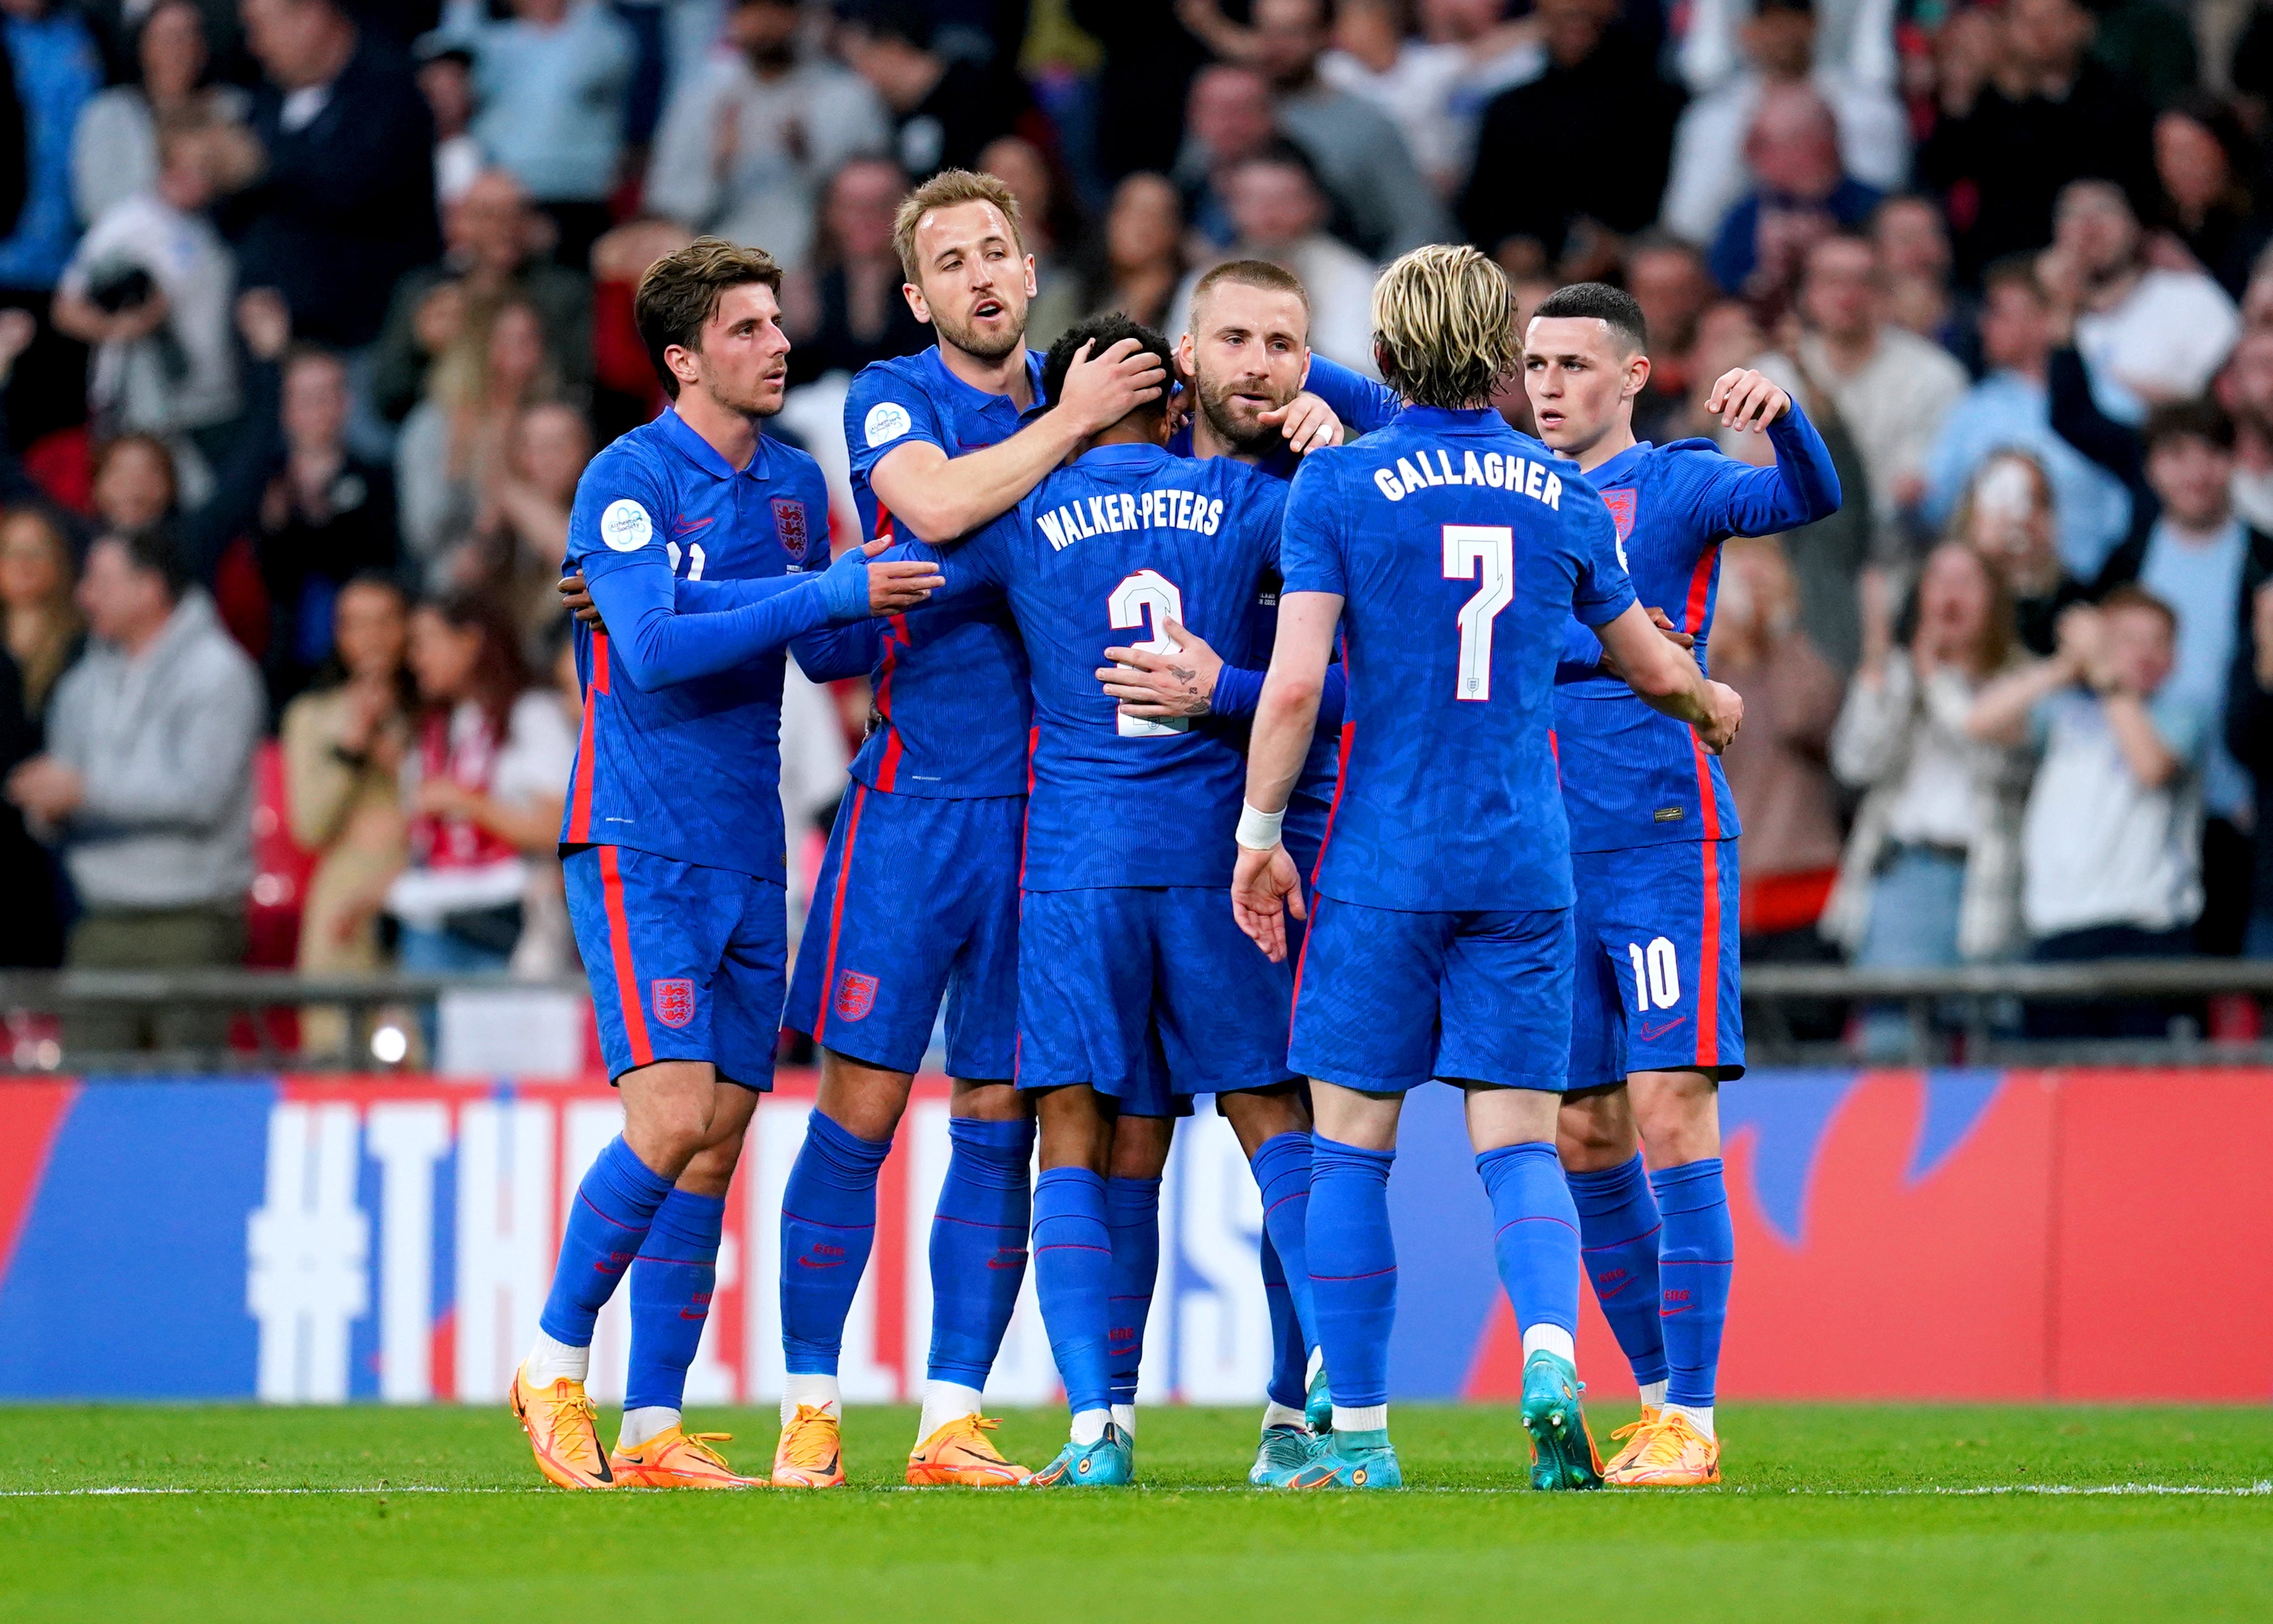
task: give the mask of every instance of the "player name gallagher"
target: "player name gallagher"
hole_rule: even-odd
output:
[[[1467,485],[1488,485],[1529,496],[1558,511],[1563,485],[1558,477],[1536,462],[1497,452],[1464,452],[1464,462],[1457,468],[1440,447],[1433,451],[1437,466],[1431,466],[1429,451],[1418,452],[1417,458],[1399,457],[1395,467],[1377,467],[1373,475],[1374,483],[1391,501],[1401,500],[1404,495],[1426,486]]]

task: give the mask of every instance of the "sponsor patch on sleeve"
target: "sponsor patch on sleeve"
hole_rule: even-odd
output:
[[[912,425],[911,417],[905,408],[896,402],[886,401],[871,407],[864,421],[864,432],[867,446],[872,448],[883,445],[908,432]]]
[[[604,510],[599,525],[600,535],[609,549],[620,553],[635,552],[649,543],[655,532],[651,517],[638,501],[626,498],[614,500]]]

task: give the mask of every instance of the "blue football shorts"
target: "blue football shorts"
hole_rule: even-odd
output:
[[[1699,1070],[1722,1079],[1740,1077],[1745,1069],[1740,989],[1738,841],[1731,838],[1573,854],[1579,959],[1574,987],[1567,1087],[1576,1091],[1614,1084],[1635,1071]]]
[[[946,1004],[947,1071],[959,1079],[1008,1080],[1016,1070],[1017,1033],[1018,891],[1026,801],[1023,796],[947,800],[881,792],[855,781],[839,808],[805,927],[784,1021],[828,1049],[863,1064],[910,1073],[920,1068],[943,998]]]
[[[1285,1053],[1291,983],[1285,964],[1274,964],[1237,928],[1226,886],[1093,889],[1024,893],[1023,903],[1017,1082],[1023,1089],[1045,1089],[1086,1082],[1132,1115],[1181,1115],[1178,1102],[1195,1095],[1276,1086],[1294,1079]]]
[[[1571,910],[1413,912],[1381,908],[1317,896],[1296,981],[1290,1064],[1305,1076],[1366,1092],[1397,1093],[1434,1079],[1561,1091],[1567,1066],[1574,936]]]
[[[591,988],[603,1053],[611,1079],[663,1060],[709,1061],[724,1079],[762,1093],[771,1088],[779,1033],[786,950],[785,893],[780,883],[733,870],[694,865],[629,847],[604,845],[574,848],[562,860],[566,895],[575,940]]]

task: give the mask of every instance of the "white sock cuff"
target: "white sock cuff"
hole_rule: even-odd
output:
[[[1666,1398],[1669,1383],[1666,1379],[1639,1386],[1639,1401],[1644,1405],[1662,1410],[1665,1407]]]
[[[1709,1440],[1716,1437],[1714,1424],[1714,1406],[1696,1406],[1675,1404],[1665,1407],[1664,1413],[1669,1416],[1679,1415],[1688,1419],[1698,1431]]]
[[[919,1446],[945,1425],[960,1417],[983,1414],[983,1395],[980,1389],[937,1379],[926,1380],[918,1438]]]
[[[1134,1402],[1125,1403],[1115,1402],[1109,1408],[1113,1424],[1126,1435],[1133,1439],[1136,1428],[1137,1408]]]
[[[1266,1432],[1274,1426],[1289,1425],[1298,1427],[1306,1427],[1306,1413],[1304,1410],[1292,1408],[1268,1400],[1260,1429]]]
[[[780,1411],[781,1424],[787,1426],[800,1405],[823,1410],[841,1418],[842,1410],[839,1380],[835,1374],[785,1373]]]
[[[540,1329],[522,1369],[530,1387],[544,1388],[564,1378],[583,1383],[588,1378],[590,1357],[590,1346],[577,1347],[558,1341]]]
[[[1336,1432],[1362,1432],[1383,1430],[1386,1429],[1388,1408],[1385,1404],[1361,1407],[1345,1407],[1338,1404],[1333,1407],[1333,1425]]]
[[[1560,1327],[1543,1323],[1532,1325],[1522,1333],[1521,1351],[1523,1358],[1527,1360],[1535,1353],[1542,1350],[1555,1354],[1575,1365],[1575,1342],[1572,1333]]]
[[[619,1440],[619,1449],[635,1449],[655,1437],[681,1424],[682,1413],[679,1409],[657,1406],[627,1410],[624,1412]]]
[[[1097,1409],[1076,1412],[1071,1418],[1070,1440],[1076,1445],[1094,1444],[1103,1438],[1106,1426],[1112,1422],[1112,1411],[1108,1409]]]

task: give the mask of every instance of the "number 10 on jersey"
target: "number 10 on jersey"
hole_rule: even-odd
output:
[[[1480,580],[1479,589],[1459,611],[1459,650],[1455,697],[1463,701],[1489,701],[1494,623],[1497,615],[1512,603],[1513,596],[1513,545],[1512,527],[1448,524],[1442,527],[1443,575],[1448,580]]]

